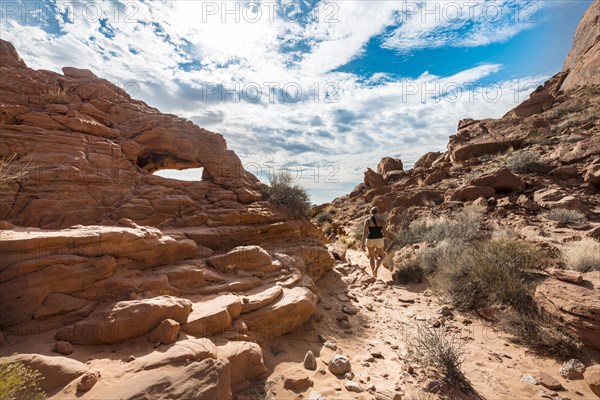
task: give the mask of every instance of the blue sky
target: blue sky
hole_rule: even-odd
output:
[[[508,0],[464,1],[278,1],[14,1],[0,0],[1,37],[12,42],[30,67],[59,71],[64,66],[87,68],[125,88],[130,94],[165,112],[178,114],[209,130],[222,133],[250,171],[265,181],[268,170],[290,167],[318,204],[344,194],[361,181],[366,166],[375,167],[381,156],[400,156],[408,166],[426,151],[443,150],[461,118],[499,117],[519,103],[540,83],[562,69],[576,26],[592,0],[550,1]],[[190,170],[176,175],[181,179],[197,179],[199,173]]]

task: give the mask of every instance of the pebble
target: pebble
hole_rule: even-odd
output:
[[[349,322],[345,320],[343,320],[339,322],[339,326],[343,329],[346,330],[351,328],[351,326]]]
[[[371,352],[371,356],[375,358],[382,359],[384,358],[383,353],[382,355],[381,351],[376,350]]]
[[[354,381],[346,381],[344,385],[347,391],[359,393],[363,392],[363,390],[359,383],[358,383]]]
[[[529,375],[523,375],[520,380],[531,385],[535,385],[538,383],[536,379],[533,376]]]
[[[136,359],[135,356],[131,355],[130,355],[127,360],[128,363],[134,361]]]
[[[330,349],[334,351],[337,350],[338,347],[335,341],[330,339],[324,342],[323,346]]]
[[[312,392],[309,397],[308,400],[326,400],[326,398],[318,392]]]
[[[71,344],[71,343],[64,341],[59,341],[55,343],[54,350],[58,353],[64,355],[68,355],[72,353],[73,353],[73,348]]]
[[[317,368],[317,362],[315,357],[312,351],[309,350],[306,354],[304,360],[304,367],[309,370],[316,370]]]

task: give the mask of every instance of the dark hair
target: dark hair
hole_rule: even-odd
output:
[[[374,215],[378,213],[378,208],[376,207],[372,207],[370,211],[372,215]]]

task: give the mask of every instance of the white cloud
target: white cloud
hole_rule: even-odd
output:
[[[400,155],[410,162],[426,151],[443,149],[458,120],[465,117],[498,117],[516,105],[532,88],[520,92],[516,84],[528,81],[501,82],[491,87],[478,87],[476,82],[499,71],[502,65],[482,64],[446,77],[433,75],[425,71],[416,79],[398,78],[381,72],[368,77],[332,71],[361,55],[368,42],[386,33],[384,46],[402,51],[418,48],[448,45],[474,46],[508,38],[526,27],[501,20],[495,25],[476,19],[444,20],[406,15],[416,3],[386,1],[376,2],[366,1],[320,2],[313,7],[319,12],[303,18],[289,18],[275,12],[274,3],[260,2],[262,15],[250,14],[252,2],[151,1],[135,3],[135,8],[115,8],[113,1],[92,2],[102,8],[112,33],[108,37],[102,34],[100,18],[84,18],[86,1],[72,9],[71,23],[58,18],[58,28],[53,31],[50,24],[31,24],[21,18],[8,18],[0,28],[1,38],[11,41],[29,66],[59,71],[64,66],[87,68],[120,85],[135,81],[140,90],[133,95],[166,112],[175,113],[194,120],[201,126],[224,134],[229,144],[247,165],[259,166],[266,172],[265,162],[312,164],[311,178],[301,180],[317,194],[316,200],[323,201],[362,180],[362,171],[367,166],[373,167],[383,155]],[[219,94],[207,98],[207,83],[221,84],[229,88],[259,88],[262,100],[255,104],[245,101],[221,101]],[[303,96],[296,102],[285,101],[284,94],[276,91],[271,100],[268,82],[277,82],[280,89],[286,86],[292,95],[298,87]],[[226,4],[232,8],[239,4],[239,19],[208,6]],[[508,7],[514,3],[504,0],[501,6]],[[529,79],[539,84],[543,78],[535,77]],[[438,3],[446,8],[450,1]]]

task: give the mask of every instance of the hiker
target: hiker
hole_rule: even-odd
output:
[[[370,209],[371,215],[365,222],[362,236],[361,249],[365,250],[365,237],[367,247],[371,270],[374,277],[377,277],[377,270],[383,262],[385,256],[384,247],[384,235],[385,223],[378,215],[378,210],[376,206]],[[375,258],[376,254],[378,258],[377,263],[375,263]]]

